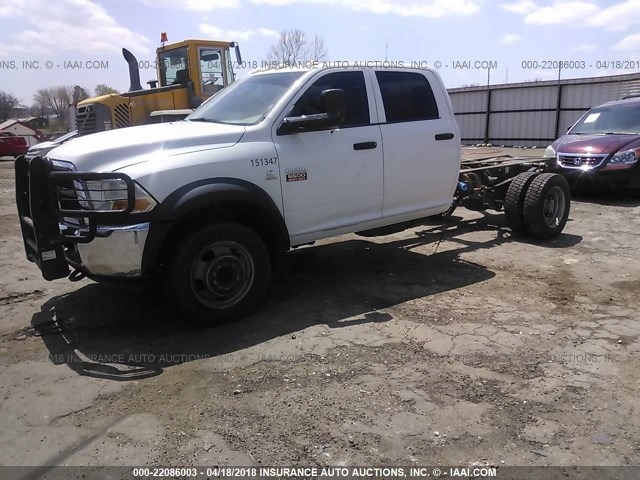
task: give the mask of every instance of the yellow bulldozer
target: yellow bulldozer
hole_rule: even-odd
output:
[[[155,62],[139,62],[129,50],[122,48],[123,55],[129,66],[130,86],[128,93],[112,94],[86,99],[77,104],[75,110],[75,123],[79,136],[117,128],[182,119],[205,100],[234,81],[235,77],[232,66],[231,49],[235,49],[235,58],[238,65],[242,62],[238,44],[234,42],[199,40],[188,40],[166,45],[167,38],[164,32],[161,38],[161,46],[157,48]],[[149,88],[144,90],[140,83],[140,67],[145,68],[156,67],[157,78],[148,82]]]

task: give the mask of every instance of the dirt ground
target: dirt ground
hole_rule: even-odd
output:
[[[640,465],[640,198],[616,193],[582,194],[575,199],[565,233],[549,243],[513,239],[501,214],[457,211],[447,224],[432,223],[388,237],[368,239],[350,235],[291,252],[291,272],[273,284],[267,304],[247,320],[219,328],[197,329],[170,315],[159,294],[148,289],[105,286],[86,280],[45,282],[36,267],[25,260],[14,202],[13,161],[0,161],[0,359],[1,367],[0,465],[9,465],[469,465]],[[465,149],[468,157],[497,153],[497,149]]]

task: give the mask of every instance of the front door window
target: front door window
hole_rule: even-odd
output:
[[[202,91],[206,94],[210,95],[215,93],[224,87],[223,57],[222,50],[218,48],[199,48],[199,56],[201,77]]]

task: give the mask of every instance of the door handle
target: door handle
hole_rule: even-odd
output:
[[[360,150],[374,149],[377,148],[377,142],[373,141],[369,142],[367,142],[357,143],[353,144],[353,149],[357,151]]]
[[[452,133],[441,133],[435,135],[435,140],[439,141],[444,140],[450,140],[454,138],[454,134]]]

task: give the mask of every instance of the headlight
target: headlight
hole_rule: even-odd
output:
[[[633,149],[622,152],[616,153],[609,162],[610,165],[614,164],[619,165],[632,164],[637,162],[640,153],[640,149]]]
[[[556,156],[556,152],[553,148],[552,146],[548,146],[545,151],[543,157],[546,158],[555,158]]]
[[[135,199],[134,203],[134,207],[131,213],[142,213],[151,211],[158,204],[153,197],[137,183],[134,183]],[[126,200],[119,202],[121,206],[117,206],[117,210],[118,209],[122,208],[122,209],[126,208],[127,204]],[[116,206],[118,202],[115,202]]]
[[[127,186],[124,180],[115,179],[113,180],[99,180],[95,181],[91,180],[85,181],[79,185],[76,181],[76,189],[80,204],[84,209],[102,211],[123,211],[127,209],[128,203]],[[141,213],[150,211],[155,207],[157,203],[154,198],[139,185],[134,183],[135,198],[132,213]]]

